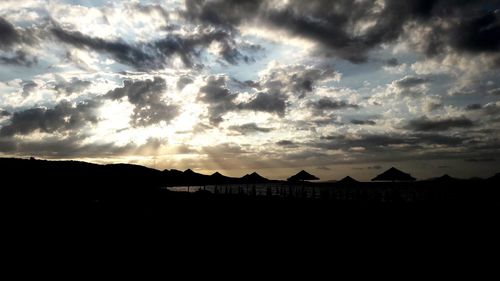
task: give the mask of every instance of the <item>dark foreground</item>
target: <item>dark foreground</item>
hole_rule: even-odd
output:
[[[222,269],[227,261],[244,267],[240,272],[247,272],[257,264],[274,266],[281,261],[286,261],[287,272],[295,272],[297,262],[303,267],[305,261],[313,263],[316,271],[318,261],[329,262],[320,268],[330,271],[332,255],[353,266],[359,265],[361,257],[365,263],[381,262],[380,258],[389,252],[392,256],[390,265],[394,266],[398,260],[407,264],[405,257],[417,258],[440,265],[444,255],[461,260],[465,252],[498,247],[499,187],[496,179],[467,181],[445,180],[408,183],[368,183],[299,185],[297,191],[284,193],[292,186],[285,182],[265,182],[282,193],[255,197],[251,187],[257,182],[236,180],[250,188],[248,193],[226,192],[224,185],[236,181],[218,176],[208,183],[220,187],[218,194],[203,191],[191,193],[169,191],[164,187],[187,183],[200,185],[207,178],[195,176],[188,182],[176,172],[164,172],[133,165],[97,165],[79,162],[62,162],[0,158],[1,182],[2,225],[4,244],[10,260],[20,267],[17,273],[26,271],[26,258],[33,258],[44,270],[55,268],[55,272],[60,272],[64,265],[85,267],[71,273],[89,271],[88,263],[98,260],[107,268],[112,261],[132,262],[132,269],[145,258],[154,259],[167,257],[197,267],[208,262]],[[301,194],[302,187],[313,188],[317,195],[315,200]],[[120,267],[119,272],[129,272]]]
[[[390,218],[408,220],[412,219],[430,219],[440,222],[444,221],[463,220],[471,216],[485,218],[497,212],[499,200],[498,175],[488,180],[460,180],[447,178],[409,183],[377,183],[295,184],[250,177],[238,179],[225,177],[221,175],[205,176],[193,172],[161,171],[134,165],[100,165],[71,161],[50,161],[1,158],[0,163],[2,174],[2,202],[8,207],[8,216],[41,219],[59,219],[67,221],[84,221],[94,223],[108,223],[146,220],[171,223],[207,224],[220,221],[223,225],[257,223],[268,223],[273,226],[288,222],[330,224],[355,219],[369,223],[372,219]],[[219,186],[219,193],[204,191],[190,193],[168,191],[165,186],[190,185],[200,185],[209,184]],[[269,186],[267,194],[258,196],[253,192],[243,192],[227,188],[227,184],[238,183],[250,190],[263,181]]]

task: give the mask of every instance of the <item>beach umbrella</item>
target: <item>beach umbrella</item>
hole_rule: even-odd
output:
[[[349,176],[348,176],[344,177],[344,178],[337,182],[337,184],[344,185],[354,185],[360,182],[358,182],[358,181]]]
[[[286,180],[291,181],[296,181],[294,182],[301,181],[306,181],[315,180],[319,180],[319,178],[303,170]]]
[[[397,181],[401,181],[406,182],[411,181],[415,181],[416,179],[409,174],[401,171],[393,167],[372,179],[372,181],[393,181],[391,182]]]
[[[263,177],[257,173],[255,172],[254,172],[250,174],[247,174],[241,178],[241,181],[244,183],[249,183],[254,184],[261,183],[265,183],[269,182],[269,179]]]

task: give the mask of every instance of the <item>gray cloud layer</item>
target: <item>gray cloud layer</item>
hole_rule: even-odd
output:
[[[130,80],[125,80],[124,85],[108,92],[104,97],[113,100],[117,100],[126,97],[129,102],[135,106],[131,118],[131,125],[136,126],[147,126],[158,123],[162,121],[169,122],[179,114],[179,108],[177,105],[169,104],[163,100],[163,96],[167,88],[166,81],[160,77],[155,77],[154,80],[149,80],[151,79],[134,81]]]
[[[36,131],[48,133],[78,129],[88,123],[97,123],[98,119],[96,109],[100,106],[100,102],[87,100],[74,105],[67,101],[62,101],[53,108],[49,109],[38,107],[16,112],[12,116],[10,120],[10,124],[3,126],[0,130],[0,136],[26,135]]]
[[[393,42],[405,34],[405,26],[411,23],[432,27],[434,31],[424,39],[423,46],[427,55],[432,56],[446,51],[447,47],[463,52],[475,53],[496,52],[500,51],[500,30],[498,10],[500,6],[498,1],[486,1],[436,0],[414,1],[386,0],[383,5],[376,1],[359,1],[341,0],[337,1],[321,0],[310,1],[292,0],[283,5],[277,5],[272,1],[242,1],[220,0],[212,1],[188,0],[185,15],[188,19],[232,29],[242,24],[256,19],[270,27],[285,30],[297,36],[309,39],[318,43],[318,48],[322,53],[335,55],[356,63],[365,62],[369,51],[385,43]],[[375,23],[361,33],[354,32],[354,26],[371,21]],[[443,21],[449,25],[442,25]]]

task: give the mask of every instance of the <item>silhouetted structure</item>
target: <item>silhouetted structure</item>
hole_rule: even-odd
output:
[[[379,175],[372,179],[372,181],[393,181],[391,182],[400,181],[405,182],[414,181],[417,179],[413,177],[409,174],[403,172],[393,167],[391,167],[391,168]]]
[[[293,182],[306,181],[315,180],[319,180],[319,178],[303,170],[293,176],[288,178],[287,180]]]
[[[241,178],[242,183],[251,184],[266,183],[270,181],[269,179],[263,177],[257,173],[255,172],[254,172],[250,174],[247,174]]]
[[[229,184],[233,183],[238,182],[239,179],[225,176],[219,173],[220,172],[216,172],[209,176],[210,182],[212,184]]]
[[[355,185],[359,183],[358,181],[349,176],[347,176],[345,177],[339,181],[338,180],[337,184],[342,185]]]

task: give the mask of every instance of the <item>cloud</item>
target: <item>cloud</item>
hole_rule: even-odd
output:
[[[390,134],[364,134],[357,136],[331,135],[321,137],[319,141],[313,141],[310,145],[326,149],[347,149],[353,147],[363,147],[372,150],[394,146],[414,148],[423,145],[432,145],[434,144],[450,146],[455,146],[463,144],[468,138],[438,134],[419,133],[409,134],[392,133]]]
[[[38,59],[36,56],[32,56],[28,55],[25,51],[20,50],[16,50],[13,54],[9,55],[4,55],[0,56],[0,64],[9,65],[28,67],[39,64],[38,63]]]
[[[21,42],[21,36],[12,24],[6,20],[2,17],[0,17],[0,49],[6,50],[13,46],[14,45]]]
[[[477,104],[477,103],[475,104],[471,104],[466,106],[465,109],[469,111],[479,110],[483,108],[481,104]]]
[[[237,132],[243,135],[251,134],[256,133],[266,133],[270,132],[274,129],[273,128],[263,127],[258,126],[256,123],[246,123],[248,124],[229,126],[228,128],[229,130]]]
[[[104,97],[113,100],[119,100],[125,97],[134,107],[133,113],[131,117],[131,125],[135,127],[143,127],[159,123],[162,121],[168,123],[179,114],[179,107],[176,105],[170,104],[162,98],[163,97],[167,89],[166,81],[160,77],[154,77],[153,81],[149,79],[143,80],[125,80],[122,86],[108,92]]]
[[[29,95],[35,91],[38,86],[38,84],[33,81],[27,81],[23,84],[22,91],[22,95],[25,97],[29,96]]]
[[[11,115],[11,113],[5,110],[0,110],[0,117],[7,117]]]
[[[4,126],[0,129],[0,136],[28,135],[36,131],[51,133],[79,129],[89,123],[97,123],[98,119],[96,109],[101,105],[99,101],[87,100],[74,104],[67,101],[63,100],[53,108],[49,109],[41,107],[37,107],[17,112],[11,116],[9,124]]]
[[[298,146],[295,142],[288,140],[283,140],[276,142],[276,145],[284,147],[298,147]]]
[[[232,32],[227,30],[208,28],[197,28],[193,32],[180,34],[174,33],[169,33],[163,37],[154,41],[142,43],[127,43],[121,39],[115,40],[108,40],[83,34],[78,31],[73,31],[67,30],[54,23],[51,32],[57,39],[65,43],[81,49],[87,49],[111,55],[117,62],[135,67],[140,70],[154,70],[161,69],[167,66],[172,57],[176,56],[180,58],[186,67],[190,67],[201,66],[197,61],[201,54],[201,49],[209,47],[214,43],[219,43],[218,54],[225,62],[231,64],[236,64],[240,61],[244,61],[249,62],[251,59],[246,55],[242,54]]]
[[[210,123],[216,125],[223,121],[222,116],[226,113],[235,109],[236,109],[236,105],[234,101],[238,94],[234,94],[228,89],[226,84],[227,80],[227,76],[208,76],[205,81],[205,85],[201,87],[197,99],[200,101],[207,103],[209,106],[208,110]]]
[[[424,77],[406,76],[405,77],[399,80],[397,80],[395,84],[400,88],[410,88],[424,84],[428,83],[431,80],[429,79]]]
[[[498,4],[494,4],[487,0],[471,1],[439,0],[403,2],[397,0],[375,1],[353,1],[345,0],[337,1],[319,0],[307,1],[293,0],[284,2],[272,1],[234,1],[230,0],[202,1],[191,0],[186,2],[186,9],[183,13],[184,17],[192,21],[228,29],[235,30],[240,26],[259,24],[266,29],[287,31],[290,35],[316,42],[316,53],[328,56],[333,55],[357,63],[367,62],[370,51],[383,45],[393,43],[402,38],[410,37],[419,30],[427,30],[419,34],[418,49],[429,57],[453,51],[473,54],[494,53],[500,51],[500,35]]]
[[[133,142],[130,142],[123,145],[117,145],[113,142],[94,142],[90,143],[84,142],[85,138],[79,135],[66,137],[62,139],[57,137],[48,137],[41,140],[25,141],[27,140],[12,140],[2,141],[0,138],[0,144],[6,143],[6,146],[0,146],[0,151],[11,155],[26,156],[37,156],[49,158],[63,159],[86,158],[103,158],[130,155],[139,155],[143,156],[148,155],[156,156],[159,150],[164,143],[162,139],[150,138],[144,143],[139,145]]]
[[[355,119],[351,120],[351,123],[357,125],[376,125],[376,122],[372,120],[362,120]]]
[[[247,83],[248,85],[252,85],[261,91],[273,94],[288,95],[295,96],[302,99],[307,94],[313,92],[316,86],[321,83],[332,81],[338,81],[342,75],[333,68],[333,65],[326,64],[304,65],[282,65],[275,63],[270,63],[267,69],[259,75],[259,80],[253,83]]]
[[[432,80],[428,77],[408,75],[400,79],[395,80],[388,84],[386,90],[386,95],[395,95],[396,97],[407,98],[405,97],[412,98],[417,98],[421,96],[429,91],[428,85]]]
[[[101,52],[109,53],[118,62],[133,66],[140,69],[145,68],[151,68],[155,69],[160,67],[161,63],[156,60],[154,56],[143,51],[141,47],[133,46],[121,41],[110,41],[103,39],[89,36],[77,31],[69,31],[64,29],[57,25],[54,25],[51,29],[52,34],[61,41],[65,43],[81,49],[89,49]]]
[[[277,114],[280,117],[284,117],[286,108],[286,96],[278,94],[262,93],[262,92],[256,95],[253,99],[246,103],[242,103],[238,105],[238,108],[245,110],[249,110],[265,112]]]
[[[497,160],[493,158],[469,158],[464,160],[467,162],[494,162]]]
[[[385,64],[386,65],[390,67],[395,67],[401,65],[401,64],[398,60],[397,58],[391,58],[389,59],[384,62]]]
[[[181,90],[186,86],[192,83],[193,83],[193,79],[187,76],[180,76],[178,80],[176,85],[178,90]]]
[[[328,98],[321,98],[320,100],[314,101],[308,103],[308,106],[312,108],[317,112],[319,113],[323,113],[325,111],[339,110],[352,108],[350,109],[359,109],[360,105],[350,103],[346,101],[336,100],[335,100]]]
[[[411,130],[421,132],[442,131],[446,131],[451,129],[460,128],[470,128],[475,126],[474,122],[464,117],[451,118],[437,119],[430,119],[425,116],[417,119],[410,120],[405,128]]]
[[[56,80],[58,80],[54,88],[54,90],[61,94],[68,95],[74,94],[74,93],[78,94],[89,87],[93,83],[89,81],[81,80],[76,77],[71,78],[70,82],[58,75],[57,74]]]
[[[230,91],[227,84],[230,80],[225,76],[221,75],[217,76],[207,76],[205,80],[205,85],[202,86],[198,94],[197,100],[208,104],[208,108],[209,120],[212,125],[217,125],[223,121],[224,114],[233,111],[248,110],[260,112],[265,112],[284,117],[286,108],[286,96],[280,93],[273,94],[262,92],[256,93],[251,100],[244,102],[237,103],[236,99],[240,93]]]
[[[496,89],[492,89],[488,91],[488,94],[496,96],[500,96],[500,88],[494,88]]]

